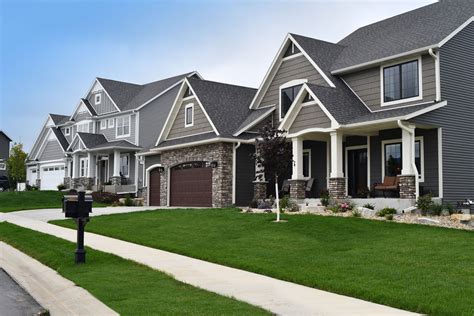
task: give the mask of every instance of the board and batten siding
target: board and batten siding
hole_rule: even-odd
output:
[[[90,92],[88,96],[87,95],[87,99],[90,103],[98,115],[108,113],[117,112],[117,108],[115,106],[112,101],[105,92],[105,91],[101,90],[101,91]],[[98,94],[102,95],[101,96],[101,103],[96,105],[95,102],[95,95],[97,95]]]
[[[318,105],[309,105],[307,106],[302,106],[294,121],[289,129],[289,134],[294,133],[310,128],[329,128],[331,125],[331,121]]]
[[[209,121],[195,98],[183,101],[180,107],[177,115],[173,123],[169,133],[166,139],[171,139],[214,131]],[[189,104],[194,104],[194,111],[193,126],[185,127],[185,107]]]
[[[442,128],[443,193],[445,202],[452,203],[469,198],[474,199],[474,130],[473,126],[474,118],[474,23],[471,23],[440,48],[441,98],[447,101],[447,106],[413,119],[414,123],[435,125]]]
[[[436,98],[435,61],[430,55],[423,55],[421,59],[422,63],[422,87],[423,99],[415,101],[401,103],[393,105],[381,106],[381,79],[380,66],[374,67],[343,76],[343,78],[351,88],[364,102],[370,109],[374,111],[383,109],[387,109],[425,102],[434,101]],[[411,59],[398,60],[401,62],[405,62],[417,59],[419,57],[414,57]]]
[[[96,123],[96,132],[104,135],[108,141],[122,140],[126,140],[132,143],[133,144],[135,144],[136,123],[135,114],[131,114],[133,115],[118,115],[112,118],[116,121],[114,121],[114,127],[110,128],[109,128],[107,123],[107,128],[103,129],[100,129],[100,121]],[[130,136],[124,137],[116,137],[117,122],[117,118],[124,116],[130,116]],[[110,117],[107,119],[111,119]]]
[[[39,158],[40,161],[44,161],[53,160],[64,158],[64,154],[57,140],[48,140]]]

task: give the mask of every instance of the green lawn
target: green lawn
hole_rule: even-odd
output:
[[[234,209],[211,209],[207,210],[165,210],[94,217],[87,227],[87,231],[93,232],[222,264],[243,269],[270,276],[403,309],[437,315],[474,315],[474,233],[470,232],[416,225],[411,225],[374,221],[357,218],[325,217],[311,215],[287,216],[288,223],[274,223],[275,214],[243,214]],[[65,227],[73,227],[72,221],[54,222]]]
[[[114,310],[123,315],[173,315],[177,314],[224,315],[230,314],[241,315],[253,315],[268,314],[264,310],[236,300],[209,292],[180,282],[163,273],[133,262],[108,254],[87,248],[87,263],[83,265],[74,265],[74,244],[64,240],[10,224],[6,223],[0,223],[0,239],[52,268],[66,278],[85,289]]]
[[[62,198],[65,193],[58,191],[35,191],[13,192],[0,192],[0,212],[10,212],[14,211],[35,209],[54,208],[62,208]],[[105,204],[99,203],[94,202],[93,206],[96,207],[106,206]]]

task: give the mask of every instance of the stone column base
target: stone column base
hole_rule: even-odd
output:
[[[347,194],[346,193],[346,179],[342,177],[337,177],[339,178],[330,178],[329,181],[329,192],[330,198],[335,199],[342,199],[346,198]]]
[[[398,175],[399,179],[400,198],[403,199],[416,199],[416,176],[414,175]]]
[[[262,200],[267,198],[267,186],[268,182],[262,181],[254,181],[254,199],[257,200]]]
[[[71,178],[69,177],[65,177],[63,181],[63,183],[66,189],[71,189]]]
[[[41,179],[36,179],[35,186],[39,189],[41,186]]]
[[[306,180],[295,180],[291,179],[290,181],[289,179],[290,187],[290,198],[295,199],[302,200],[300,199],[305,199],[306,195]]]
[[[70,187],[70,189],[75,189],[81,185],[80,180],[80,178],[71,178]]]
[[[120,176],[116,177],[118,176],[112,176],[114,177],[110,177],[111,186],[112,185],[117,186],[121,185],[121,178]]]

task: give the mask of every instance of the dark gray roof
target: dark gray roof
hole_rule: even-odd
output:
[[[237,132],[241,130],[253,122],[254,122],[259,119],[263,119],[269,115],[275,110],[275,106],[270,106],[272,107],[267,107],[258,109],[251,111],[248,115],[236,130],[235,132]]]
[[[93,116],[96,116],[97,114],[97,113],[90,103],[88,99],[83,98],[81,99],[88,109]]]
[[[213,132],[208,132],[210,133],[199,134],[186,137],[178,138],[162,142],[157,146],[154,148],[161,148],[189,143],[194,142],[213,139],[216,138],[222,137],[222,135],[218,136]],[[237,140],[235,141],[242,140],[247,140],[255,138],[257,135],[254,133],[244,133],[236,137],[232,136],[233,137],[225,137],[227,138],[231,138]]]
[[[63,151],[66,151],[69,146],[69,143],[60,129],[55,127],[51,127],[51,129],[55,135],[62,147]]]
[[[0,130],[0,134],[1,134],[7,139],[11,142],[12,140],[4,131]]]
[[[110,96],[120,110],[124,111],[137,108],[154,97],[167,89],[175,83],[192,74],[192,72],[179,75],[142,85],[124,82],[101,78],[97,78],[97,79]]]
[[[415,50],[426,47],[436,45],[474,15],[474,0],[441,0],[440,2],[425,6],[360,28],[337,43],[345,47],[332,65],[332,71]]]
[[[189,81],[190,84],[219,133],[221,137],[232,137],[232,135],[241,124],[248,116],[251,112],[249,106],[257,90],[253,88],[239,86],[209,81],[190,78]]]
[[[61,115],[57,114],[51,114],[51,113],[49,114],[55,125],[60,125],[66,123],[68,121],[69,121],[70,116]]]
[[[108,141],[103,134],[83,133],[78,133],[79,136],[87,149],[113,148],[114,147],[126,147],[131,149],[135,149],[139,150],[141,148],[125,140],[112,141]]]

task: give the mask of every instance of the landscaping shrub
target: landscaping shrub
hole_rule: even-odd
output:
[[[355,217],[361,217],[361,212],[359,210],[355,209],[353,209],[352,212],[352,216]]]
[[[37,188],[36,186],[27,184],[25,188],[27,192],[28,191],[36,191],[38,190],[38,186]]]
[[[442,204],[434,203],[433,202],[433,206],[431,208],[431,213],[434,215],[440,216],[443,210],[444,209]]]
[[[284,195],[280,200],[280,211],[282,211],[288,208],[290,204],[290,197],[288,195]]]
[[[426,215],[428,211],[430,211],[432,208],[434,204],[433,200],[432,199],[432,195],[430,194],[425,194],[427,195],[420,196],[417,201],[416,205],[419,210],[420,210],[422,215]]]
[[[63,184],[59,184],[57,187],[58,191],[61,191],[66,189],[65,185]]]
[[[363,207],[369,209],[373,210],[375,209],[375,205],[370,203],[367,203],[363,205]]]
[[[321,192],[320,197],[321,204],[326,207],[329,205],[330,201],[330,196],[328,191],[326,190]]]
[[[356,204],[344,201],[342,202],[338,202],[328,209],[335,213],[351,211],[354,209],[355,205]]]
[[[393,208],[389,208],[387,207],[380,210],[375,214],[380,217],[386,217],[386,215],[393,215],[397,213],[397,210]],[[392,217],[393,219],[393,216]]]
[[[127,206],[134,206],[134,203],[133,199],[129,196],[131,195],[127,195],[124,201],[124,205]]]
[[[114,202],[118,202],[119,196],[116,195],[116,194],[105,192],[93,192],[92,195],[93,201],[102,203],[107,204],[113,204]]]
[[[296,202],[289,200],[289,202],[287,206],[286,210],[290,212],[298,212],[300,211],[300,207],[299,206]]]

